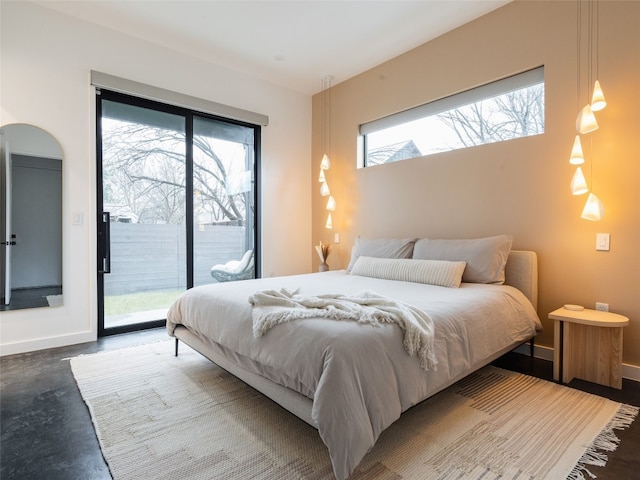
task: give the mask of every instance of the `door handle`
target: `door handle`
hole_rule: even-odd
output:
[[[101,216],[102,217],[100,222],[98,234],[99,238],[99,245],[98,273],[105,274],[110,274],[110,212],[103,212]]]
[[[11,238],[12,240],[8,240],[5,242],[0,242],[0,245],[6,245],[8,246],[17,244],[16,240],[13,240],[14,239],[16,238],[16,234],[11,234]]]

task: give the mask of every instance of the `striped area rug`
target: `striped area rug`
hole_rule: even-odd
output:
[[[177,358],[172,355],[173,344],[169,341],[71,359],[71,368],[91,414],[102,450],[114,480],[144,479],[205,479],[244,480],[303,479],[310,480],[333,479],[329,457],[317,431],[185,346]],[[383,434],[352,476],[352,480],[395,479],[427,480],[474,479],[572,479],[589,478],[588,465],[606,463],[606,451],[615,449],[618,443],[614,430],[628,427],[637,415],[638,409],[539,379],[488,366],[407,412]]]

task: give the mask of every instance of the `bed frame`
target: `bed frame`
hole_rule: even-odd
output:
[[[180,325],[175,330],[175,355],[178,356],[178,346],[180,340],[219,366],[254,388],[313,427],[317,428],[312,418],[312,399],[241,367],[221,355],[203,340],[185,327]],[[537,311],[538,281],[537,258],[536,252],[512,250],[509,255],[505,271],[505,284],[518,288],[530,301]],[[518,342],[495,353],[484,361],[478,368],[488,364],[522,344]],[[445,389],[472,372],[468,371],[453,378],[441,387],[438,391]],[[533,337],[529,340],[531,348],[531,355],[533,355]]]

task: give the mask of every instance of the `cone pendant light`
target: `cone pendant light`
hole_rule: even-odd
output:
[[[588,187],[583,173],[581,168],[578,166],[572,178],[571,185],[571,191],[573,195],[580,195],[584,194],[588,192]]]
[[[600,199],[594,194],[590,193],[582,213],[581,218],[592,221],[597,221],[602,219],[604,215],[604,206]]]

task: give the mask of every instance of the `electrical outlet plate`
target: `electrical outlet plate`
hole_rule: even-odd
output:
[[[609,310],[609,305],[608,303],[596,302],[595,307],[596,310],[599,311],[608,312]]]

